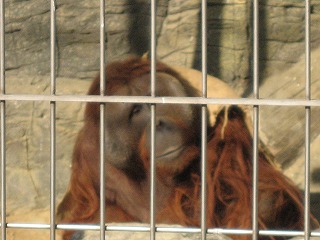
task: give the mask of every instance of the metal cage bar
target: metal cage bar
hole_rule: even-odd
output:
[[[117,103],[137,103],[160,104],[181,104],[204,105],[212,104],[219,105],[242,105],[255,106],[253,105],[262,106],[276,106],[299,107],[320,107],[320,99],[313,99],[309,100],[303,99],[295,99],[294,101],[289,99],[265,99],[243,98],[219,98],[187,97],[161,97],[139,96],[102,96],[96,95],[94,96],[84,95],[32,95],[34,94],[26,95],[23,94],[19,95],[13,94],[1,95],[0,93],[0,101],[45,101],[52,102],[50,101],[61,102],[94,102]]]
[[[201,217],[200,221],[201,231],[201,239],[205,240],[207,235],[206,213],[207,205],[207,181],[206,177],[207,163],[207,105],[202,105],[201,108]],[[201,3],[201,45],[202,67],[202,97],[207,99],[207,0],[202,0]]]
[[[1,164],[1,234],[2,240],[6,240],[6,227],[7,229],[6,222],[6,139],[5,122],[6,104],[4,100],[0,100],[0,144],[1,144],[0,148],[1,160],[0,158]],[[0,3],[0,96],[5,95],[5,8],[5,4],[4,0],[1,0]]]
[[[308,105],[305,108],[305,185],[304,208],[305,206],[304,213],[304,236],[305,240],[309,239],[310,235],[310,218],[309,214],[310,210],[310,142],[311,120],[311,109]],[[311,24],[310,15],[310,0],[305,0],[305,100],[311,100],[311,63],[310,42],[310,22]]]
[[[7,239],[6,238],[6,227],[7,229],[6,222],[6,171],[6,133],[5,128],[6,124],[5,117],[6,109],[6,105],[5,101],[1,101],[0,104],[0,122],[1,126],[0,127],[0,131],[1,155],[1,235],[3,240]]]
[[[105,164],[105,154],[106,156],[105,149],[105,124],[106,104],[102,102],[100,104],[100,164],[100,240],[105,240],[105,224],[106,220],[105,193],[105,177],[106,173]],[[106,86],[105,55],[105,0],[100,0],[100,96],[104,96],[106,92]]]
[[[252,239],[257,240],[259,235],[258,216],[258,181],[259,159],[259,105],[253,105],[253,165],[252,188],[252,220]],[[260,79],[259,72],[259,0],[254,0],[253,5],[253,95],[254,99],[259,100],[259,77]]]
[[[105,116],[105,104],[100,104],[100,239],[103,240],[105,239],[105,226],[106,218],[105,197],[105,171],[106,173],[105,164],[105,130],[105,120],[104,122]]]
[[[156,159],[156,154],[155,156],[156,146],[156,105],[151,103],[151,124],[150,129],[151,127],[150,148],[150,177],[151,175],[150,184],[150,240],[155,240],[156,238],[156,196],[156,163],[155,165]],[[156,49],[156,18],[157,10],[156,6],[157,0],[151,0],[151,30],[151,46],[150,50],[151,64],[151,77],[150,81],[151,91],[151,97],[156,97],[156,63],[157,65],[156,58],[157,54]]]
[[[259,235],[264,236],[276,236],[297,237],[301,237],[305,236],[304,231],[278,230],[259,230]],[[155,231],[160,233],[201,233],[201,228],[193,227],[179,227],[175,226],[171,227],[168,226],[164,227],[156,227]],[[100,231],[100,225],[92,224],[57,224],[56,229],[61,230],[77,230]],[[212,228],[208,228],[207,231],[208,234],[242,235],[250,235],[253,233],[252,229],[234,229]],[[106,231],[125,231],[146,232],[150,232],[150,226],[136,226],[133,224],[132,226],[112,225],[106,226]],[[7,228],[24,229],[50,229],[50,224],[30,223],[7,223]],[[311,231],[310,234],[311,237],[320,237],[320,231]]]
[[[1,94],[5,94],[5,90],[4,92],[5,86],[5,4],[4,0],[1,0],[0,3],[0,88]]]
[[[50,239],[55,240],[56,227],[56,223],[55,212],[56,206],[55,202],[56,196],[56,152],[56,102],[51,100],[50,105]],[[56,4],[55,0],[51,0],[50,3],[51,4],[50,9],[50,69],[51,73],[50,74],[50,94],[55,96],[56,92],[56,33]]]
[[[320,237],[320,232],[310,230],[310,133],[311,107],[320,106],[320,100],[311,100],[310,33],[310,0],[305,0],[305,15],[306,93],[305,99],[259,99],[259,0],[253,0],[253,99],[216,99],[207,97],[207,0],[202,0],[201,5],[202,16],[201,20],[202,86],[202,96],[197,98],[183,97],[156,97],[156,0],[151,0],[151,96],[140,96],[136,97],[128,96],[105,96],[106,83],[105,66],[105,0],[100,0],[100,95],[94,96],[78,96],[56,95],[56,77],[55,72],[56,66],[55,62],[56,48],[55,42],[56,36],[56,21],[55,17],[56,5],[55,0],[51,0],[51,26],[50,48],[51,58],[51,90],[49,95],[9,95],[5,93],[5,31],[4,0],[0,0],[0,105],[1,183],[1,237],[5,240],[7,228],[24,229],[50,229],[50,239],[55,239],[55,230],[87,230],[100,231],[100,239],[105,240],[105,231],[133,231],[150,232],[150,239],[154,240],[156,232],[200,233],[202,239],[206,239],[207,234],[227,234],[252,235],[254,240],[261,236],[286,236],[290,237],[303,236],[307,239],[311,236]],[[305,107],[306,126],[305,131],[305,227],[304,231],[292,231],[258,230],[258,176],[259,106],[300,106]],[[207,121],[207,104],[215,104],[228,105],[232,104],[243,105],[249,105],[253,107],[253,160],[254,164],[253,173],[253,180],[252,229],[232,229],[206,228],[206,185]],[[156,170],[155,166],[156,104],[194,104],[202,107],[201,166],[202,175],[201,180],[201,224],[200,228],[186,227],[157,227],[155,221],[156,181],[155,183]],[[127,226],[105,225],[105,150],[105,104],[114,102],[135,103],[146,103],[151,104],[151,149],[150,153],[151,165],[150,200],[150,225],[145,227],[141,226]],[[95,225],[73,224],[68,225],[62,224],[55,224],[55,179],[56,169],[55,165],[56,157],[56,102],[100,102],[100,215],[100,224]],[[5,109],[7,101],[48,101],[50,105],[50,137],[51,141],[50,148],[50,224],[24,223],[6,223],[6,164]]]

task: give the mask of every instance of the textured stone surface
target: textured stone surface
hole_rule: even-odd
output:
[[[8,101],[6,109],[7,161],[7,190],[8,208],[9,212],[17,208],[24,206],[30,208],[48,207],[49,203],[50,187],[50,102],[18,101]],[[82,125],[83,103],[58,102],[56,109],[57,114],[56,119],[57,144],[56,148],[57,184],[56,188],[58,195],[59,199],[66,188],[70,173],[70,163],[73,145],[78,131]],[[12,94],[48,94],[49,90],[49,77],[41,77],[7,76],[7,93]],[[72,79],[60,78],[57,81],[57,94],[85,94],[90,82]]]
[[[289,164],[298,156],[303,153],[304,149],[303,149],[305,138],[305,110],[303,106],[290,106],[286,107],[280,106],[263,106],[261,109],[261,135],[266,138],[266,143],[273,151],[278,161],[285,164]],[[261,98],[276,99],[289,99],[300,100],[305,99],[305,69],[304,58],[300,58],[300,60],[290,69],[280,74],[275,75],[267,79],[265,83],[261,86],[260,93]],[[312,99],[320,99],[320,70],[318,69],[320,58],[319,48],[312,51],[311,74],[312,79],[311,90],[311,95]],[[313,107],[311,111],[312,116],[311,121],[311,140],[314,140],[319,134],[320,129],[318,120],[320,116],[320,109],[317,107]],[[313,162],[319,162],[319,157],[317,154],[313,154]],[[317,148],[313,148],[315,151]]]
[[[289,177],[295,180],[301,188],[304,188],[305,132],[305,108],[302,106],[293,106],[289,107],[277,106],[265,106],[261,108],[260,124],[261,128],[261,135],[267,145],[275,155],[277,161],[283,164]],[[260,89],[260,95],[262,98],[275,99],[286,99],[301,100],[305,99],[305,67],[304,58],[300,58],[298,62],[291,68],[278,75],[275,75],[267,79]],[[319,122],[320,114],[320,107],[313,107],[311,110],[311,124],[310,129],[311,149],[311,165],[313,177],[312,191],[320,191],[320,185],[319,173],[320,168],[320,155],[319,148],[320,140],[319,136],[320,132]],[[311,51],[311,99],[320,99],[320,71],[319,67],[320,61],[320,48]]]
[[[208,70],[211,75],[216,76],[244,91],[250,85],[251,65],[250,57],[252,53],[252,34],[251,5],[249,0],[209,0],[207,13],[208,63]],[[50,73],[50,2],[43,0],[5,0],[6,60],[6,69],[18,73],[25,73],[31,75],[44,75]],[[90,79],[99,68],[100,51],[99,42],[99,13],[99,0],[87,1],[58,0],[56,13],[57,25],[57,72],[60,77],[81,78]],[[304,49],[304,3],[300,1],[287,1],[268,0],[260,2],[260,30],[261,40],[260,45],[261,73],[269,74],[281,71],[297,62]],[[160,0],[157,7],[157,31],[158,57],[170,63],[201,69],[201,23],[200,0]],[[149,50],[150,42],[150,4],[148,0],[120,1],[106,0],[106,53],[108,61],[121,58],[129,54],[142,54]],[[311,36],[313,45],[318,47],[320,40],[320,34],[317,27],[320,22],[320,3],[316,0],[311,0]]]
[[[260,57],[261,61],[261,67],[265,69],[265,74],[269,75],[281,72],[286,68],[290,67],[299,61],[301,55],[304,51],[305,27],[305,22],[304,18],[305,16],[304,1],[286,1],[268,0],[261,3],[260,17],[261,35],[261,47],[260,52],[262,56]],[[320,22],[320,3],[317,1],[312,1],[311,8],[311,41],[313,47],[319,46],[320,33],[317,29]]]
[[[7,101],[7,194],[9,214],[22,206],[29,209],[49,206],[50,132],[49,121],[50,117],[49,102],[27,102]],[[304,63],[301,59],[304,49],[304,3],[300,0],[260,0],[260,27],[261,40],[260,45],[261,73],[274,76],[260,79],[264,84],[261,88],[261,98],[304,98]],[[7,93],[22,94],[49,94],[50,52],[50,3],[46,0],[5,0],[5,22]],[[90,83],[79,79],[91,79],[99,69],[99,4],[98,0],[73,1],[69,0],[57,0],[57,72],[59,77],[57,81],[57,94],[85,94]],[[237,92],[241,94],[250,83],[252,25],[250,15],[250,0],[208,0],[208,72],[237,87]],[[201,29],[200,0],[159,0],[157,16],[158,56],[166,62],[189,67],[201,68],[201,49],[200,41]],[[277,161],[285,165],[286,174],[291,177],[302,187],[304,179],[302,172],[304,156],[304,115],[305,111],[303,107],[261,107],[261,136],[276,157]],[[150,1],[142,0],[127,1],[123,0],[116,1],[106,0],[106,53],[108,61],[121,58],[129,54],[141,54],[148,51],[150,39]],[[57,200],[61,198],[68,183],[71,154],[75,137],[82,123],[83,104],[58,102],[57,110]],[[312,84],[313,98],[319,99],[320,85],[319,74],[319,47],[320,1],[311,0],[311,33],[312,45],[316,50],[312,52]],[[320,116],[319,108],[313,108],[311,130],[311,168],[317,170],[312,173],[312,191],[319,191],[319,135],[320,129],[317,120]]]
[[[208,1],[207,23],[208,23],[207,35],[208,47],[208,72],[213,75],[225,80],[230,83],[237,85],[236,81],[248,77],[249,38],[247,34],[248,20],[248,8],[245,1]],[[162,29],[158,41],[158,56],[169,63],[201,69],[201,6],[200,1],[189,0],[187,1],[177,0],[169,1],[168,10],[168,14],[164,21]]]

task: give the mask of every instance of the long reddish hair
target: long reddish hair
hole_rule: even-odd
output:
[[[207,200],[206,213],[207,227],[216,227],[250,229],[252,225],[252,178],[253,166],[252,161],[253,155],[252,138],[245,122],[244,112],[238,107],[232,106],[219,113],[215,124],[212,128],[208,128],[207,159]],[[99,103],[88,103],[85,110],[84,126],[78,136],[74,149],[72,164],[72,172],[69,189],[58,209],[58,215],[61,223],[90,223],[97,222],[99,217],[99,178]],[[299,189],[274,166],[267,158],[264,153],[259,151],[259,177],[258,190],[259,212],[258,221],[260,229],[275,229],[302,230],[304,226],[304,210],[303,201]],[[201,186],[200,155],[200,147],[195,145],[190,147],[187,159],[180,166],[171,194],[164,208],[157,213],[157,223],[173,223],[188,226],[200,226],[200,196]],[[123,62],[110,64],[106,68],[107,89],[105,93],[110,94],[129,81],[150,72],[150,61],[145,58],[131,58]],[[127,213],[121,207],[107,202],[108,213],[113,215],[109,219],[120,222],[139,221],[136,217]],[[196,96],[197,92],[177,73],[165,64],[157,62],[157,71],[172,75],[182,83],[188,96]],[[94,95],[100,94],[100,80],[98,76],[93,82],[87,94]],[[139,146],[141,161],[145,167],[144,171],[148,172],[148,154],[144,153],[143,146]],[[158,167],[157,173],[163,175],[173,173],[164,165]],[[313,227],[319,226],[316,220],[311,216]],[[249,239],[249,236],[233,236],[238,239]],[[71,233],[66,232],[64,239],[69,239]]]
[[[207,222],[208,227],[247,229],[252,229],[252,173],[253,169],[252,158],[252,138],[248,129],[245,123],[243,111],[237,107],[229,107],[228,122],[224,127],[224,111],[220,112],[212,132],[212,136],[208,143],[207,166],[206,178],[207,180],[207,204],[206,208]],[[260,152],[259,155],[259,178],[258,188],[259,194],[259,215],[258,217],[259,229],[290,230],[304,230],[304,209],[302,197],[298,188],[286,177]],[[198,164],[191,170],[189,181],[177,186],[167,207],[166,215],[169,211],[172,219],[178,220],[178,223],[187,226],[200,226],[200,205],[201,175]],[[319,226],[317,220],[311,215],[312,224],[313,228]],[[232,236],[236,239],[248,239],[251,237],[245,235],[241,236]]]

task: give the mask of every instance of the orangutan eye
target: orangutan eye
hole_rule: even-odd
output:
[[[143,107],[143,105],[141,104],[134,104],[131,109],[129,117],[130,120],[135,116],[139,114],[141,111]]]

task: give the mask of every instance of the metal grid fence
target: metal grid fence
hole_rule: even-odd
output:
[[[310,117],[311,107],[320,106],[320,100],[311,100],[310,53],[310,0],[305,0],[305,99],[296,100],[282,99],[259,99],[259,0],[252,0],[253,14],[253,98],[221,99],[207,98],[207,4],[206,0],[202,0],[201,7],[202,81],[202,96],[197,98],[181,97],[155,97],[156,78],[156,0],[151,0],[151,73],[151,97],[104,96],[105,82],[105,73],[104,69],[105,63],[105,0],[100,0],[100,96],[80,96],[56,95],[56,65],[55,61],[56,49],[55,41],[56,37],[56,0],[50,0],[51,4],[51,35],[50,39],[51,47],[51,89],[49,95],[7,95],[5,91],[5,18],[4,11],[5,7],[4,0],[0,0],[0,131],[1,153],[1,234],[2,240],[6,239],[7,228],[40,229],[50,229],[50,240],[56,239],[56,230],[100,230],[100,239],[104,240],[106,231],[137,231],[150,232],[150,240],[155,239],[155,232],[200,233],[202,239],[206,239],[207,234],[217,233],[226,234],[239,234],[252,235],[252,239],[257,239],[259,235],[288,236],[288,237],[301,236],[307,239],[311,236],[320,236],[320,232],[311,232],[309,216],[310,204]],[[253,155],[254,159],[253,180],[252,229],[212,229],[206,227],[206,183],[205,174],[202,174],[201,205],[201,228],[175,227],[157,227],[155,220],[155,154],[155,110],[157,104],[196,104],[202,106],[202,127],[201,170],[205,173],[206,165],[206,131],[207,119],[206,104],[232,104],[253,106]],[[101,198],[100,205],[100,225],[70,225],[56,224],[55,214],[56,204],[55,180],[56,170],[56,102],[100,102],[100,159],[101,169],[100,174],[101,186],[100,190],[103,197],[105,189],[104,185],[105,171],[104,161],[105,151],[105,133],[104,128],[105,104],[114,102],[133,103],[151,103],[151,172],[152,176],[150,203],[150,223],[149,227],[125,226],[115,226],[105,225],[105,199]],[[258,229],[258,193],[257,189],[258,183],[257,172],[258,168],[259,110],[260,106],[303,106],[305,110],[305,220],[304,231],[275,231]],[[50,172],[50,224],[15,223],[7,222],[6,213],[6,109],[6,101],[43,101],[50,102],[50,161],[51,165]]]

